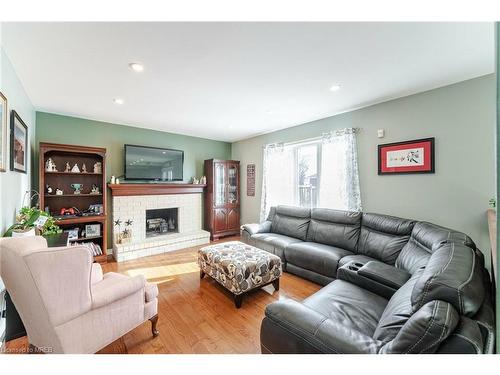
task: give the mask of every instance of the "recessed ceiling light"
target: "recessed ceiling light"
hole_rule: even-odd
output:
[[[329,90],[333,92],[337,91],[341,89],[341,86],[336,84],[335,84],[331,86]]]
[[[115,104],[122,105],[124,102],[124,100],[120,98],[114,98],[113,101]]]
[[[132,62],[134,63],[130,63],[129,66],[133,71],[138,72],[142,72],[144,69],[144,67],[142,63],[136,62]]]

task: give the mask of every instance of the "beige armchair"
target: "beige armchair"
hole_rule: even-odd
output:
[[[144,276],[129,277],[116,273],[103,273],[100,265],[94,262],[88,249],[84,246],[48,248],[46,240],[42,237],[35,237],[0,239],[0,274],[25,326],[30,346],[44,352],[59,353],[94,353],[106,346],[149,319],[152,324],[152,333],[155,338],[158,334],[156,327],[157,321],[158,290],[156,285],[147,283]]]

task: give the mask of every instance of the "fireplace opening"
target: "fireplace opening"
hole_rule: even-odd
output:
[[[146,238],[151,237],[170,234],[173,233],[178,233],[178,208],[166,208],[164,209],[156,209],[146,210]]]

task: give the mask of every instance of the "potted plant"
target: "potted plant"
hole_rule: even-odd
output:
[[[42,235],[48,235],[60,233],[63,231],[55,224],[54,218],[48,213],[37,208],[31,207],[22,207],[16,218],[16,223],[11,226],[4,234],[4,237],[28,236],[32,236],[37,234]]]

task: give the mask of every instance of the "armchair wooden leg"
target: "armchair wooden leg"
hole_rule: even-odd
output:
[[[205,275],[204,271],[200,270],[200,279],[203,279]]]
[[[151,323],[152,326],[151,327],[153,337],[157,337],[159,335],[159,331],[157,329],[158,315],[156,315],[149,319]]]

